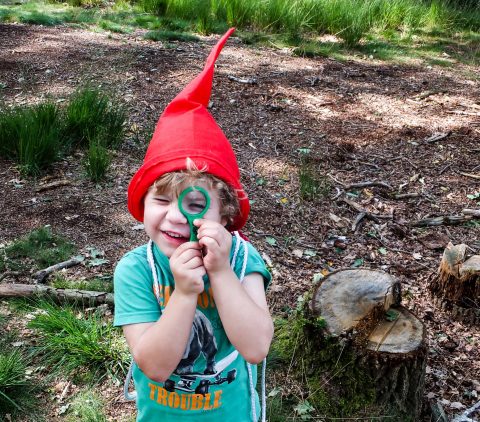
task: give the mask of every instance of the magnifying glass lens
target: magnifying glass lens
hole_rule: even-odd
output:
[[[204,211],[207,206],[207,202],[206,198],[202,192],[197,190],[192,190],[183,197],[181,205],[184,211],[191,215],[196,215],[200,214]]]

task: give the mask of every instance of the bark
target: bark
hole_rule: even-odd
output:
[[[58,302],[79,303],[90,306],[97,306],[102,304],[106,304],[113,306],[114,303],[113,294],[102,292],[77,290],[73,289],[57,289],[52,287],[41,285],[17,284],[0,284],[0,297],[41,297],[50,298]]]

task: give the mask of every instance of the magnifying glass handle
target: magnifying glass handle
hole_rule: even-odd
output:
[[[192,220],[190,223],[190,241],[198,242],[198,228],[195,226],[194,225]]]

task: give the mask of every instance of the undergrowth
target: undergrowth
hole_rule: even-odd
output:
[[[79,89],[73,94],[64,110],[49,102],[40,105],[18,107],[0,111],[0,155],[10,160],[16,161],[21,172],[26,175],[37,176],[48,169],[54,162],[70,153],[75,149],[80,148],[86,150],[86,156],[84,163],[87,175],[95,182],[104,179],[111,162],[109,149],[118,148],[123,139],[125,131],[126,112],[112,97],[97,88],[87,86]]]
[[[69,242],[64,238],[53,233],[50,227],[44,226],[34,230],[28,234],[7,246],[2,251],[0,248],[0,271],[10,270],[11,271],[17,271],[32,267],[40,269],[69,259],[75,251],[74,245]]]
[[[69,409],[69,413],[66,419],[69,422],[74,422],[78,421],[87,422],[107,422],[107,418],[105,412],[105,404],[100,396],[96,392],[91,389],[86,389],[78,394],[74,399]]]
[[[248,0],[241,1],[219,0],[141,0],[129,2],[119,0],[113,4],[102,0],[68,0],[68,3],[55,4],[36,1],[5,6],[0,5],[0,21],[50,25],[65,23],[74,23],[82,25],[94,25],[105,30],[120,33],[127,33],[138,27],[153,30],[186,32],[193,31],[201,34],[222,33],[230,25],[248,33],[266,33],[275,39],[279,33],[290,43],[297,44],[312,41],[325,34],[335,35],[346,47],[359,46],[370,35],[390,32],[405,37],[420,31],[453,35],[469,31],[478,32],[480,27],[480,10],[474,1],[429,0],[419,2],[414,0]]]
[[[120,379],[124,377],[128,368],[130,357],[127,347],[120,330],[116,328],[97,311],[88,313],[74,307],[60,307],[43,301],[39,306],[44,311],[39,314],[29,323],[29,327],[35,330],[39,336],[37,350],[43,357],[44,361],[57,371],[66,375],[78,377],[83,380],[100,382],[107,375]]]
[[[32,416],[36,415],[37,401],[35,395],[39,389],[39,385],[27,376],[27,368],[32,362],[32,356],[20,347],[15,347],[11,344],[15,338],[11,332],[6,332],[4,328],[7,320],[3,315],[0,318],[0,419],[7,418],[7,414],[11,418],[21,414],[28,413]]]

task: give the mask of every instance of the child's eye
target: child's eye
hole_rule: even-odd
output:
[[[198,214],[204,210],[205,208],[205,202],[201,202],[195,203],[191,202],[193,203],[188,203],[187,207],[187,211],[192,214]]]
[[[170,201],[166,198],[160,197],[156,197],[155,200],[157,203],[164,204],[168,204],[169,202]]]

